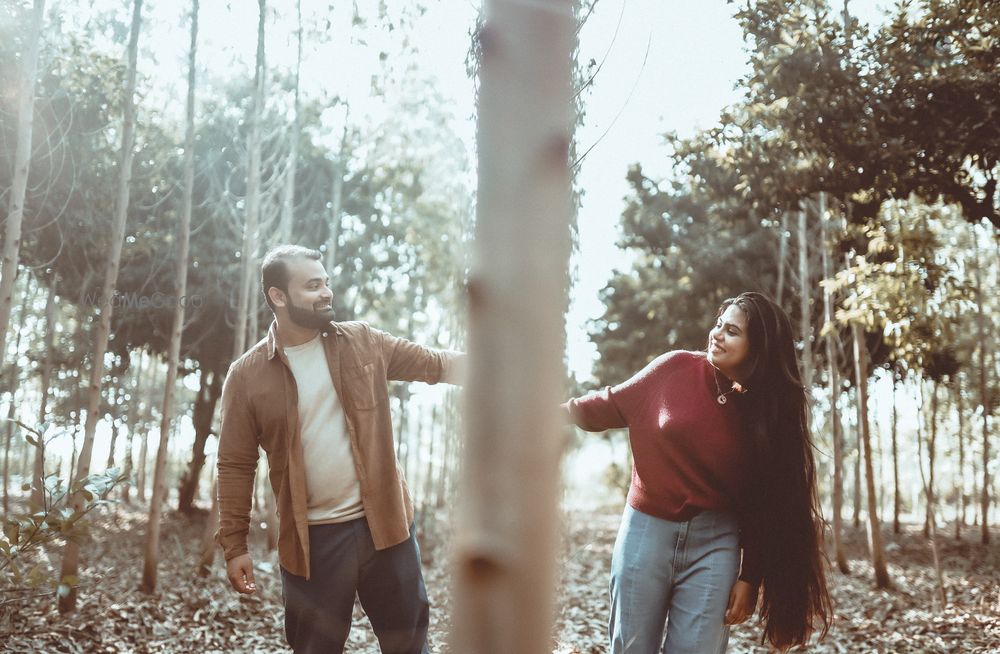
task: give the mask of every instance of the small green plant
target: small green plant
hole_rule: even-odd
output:
[[[100,473],[92,474],[67,486],[66,481],[54,474],[21,486],[24,492],[39,490],[42,499],[41,504],[30,503],[25,511],[11,513],[4,517],[0,537],[0,595],[8,596],[0,604],[27,598],[38,591],[50,589],[59,594],[66,593],[78,580],[72,577],[58,578],[40,555],[45,546],[53,542],[82,541],[88,537],[91,524],[88,515],[99,507],[114,502],[106,498],[115,485],[125,478],[116,467]],[[35,447],[43,448],[48,439],[46,425],[36,429],[18,421],[14,421],[25,433],[25,439]]]

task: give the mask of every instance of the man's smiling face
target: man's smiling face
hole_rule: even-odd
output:
[[[332,294],[328,286],[329,279],[321,262],[316,260],[305,258],[296,258],[286,262],[288,274],[288,293],[284,295],[284,307],[287,311],[289,319],[298,326],[309,329],[322,329],[335,319],[335,314],[331,306]]]

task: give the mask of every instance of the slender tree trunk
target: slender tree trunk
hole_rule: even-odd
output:
[[[799,268],[800,286],[800,334],[803,341],[802,365],[803,371],[803,383],[805,387],[807,398],[811,400],[813,373],[812,326],[810,304],[811,297],[810,274],[808,258],[808,235],[807,212],[801,209],[798,213]],[[811,423],[811,411],[812,403],[810,400],[808,416]]]
[[[134,465],[134,440],[138,427],[139,408],[144,370],[145,358],[140,351],[133,375],[131,391],[131,397],[126,415],[127,417],[128,437],[123,471],[124,481],[122,485],[122,501],[126,504],[130,504],[130,495]]]
[[[326,270],[331,274],[337,264],[338,246],[342,217],[342,212],[344,173],[343,166],[339,158],[334,161],[332,169],[333,179],[331,199],[331,209],[330,232],[326,246]],[[343,146],[340,155],[343,156]]]
[[[960,540],[962,536],[962,528],[966,522],[966,498],[964,485],[965,457],[964,445],[965,441],[964,432],[963,377],[960,373],[956,378],[956,408],[958,423],[958,472],[956,476],[956,493],[958,504],[958,508],[955,523],[955,539]]]
[[[9,195],[2,254],[2,268],[0,272],[0,372],[4,372],[8,330],[13,303],[13,291],[18,270],[21,235],[32,146],[33,117],[36,75],[40,41],[41,27],[44,16],[44,0],[35,0],[25,41],[21,70],[20,86],[18,92],[17,140],[15,145],[13,174]]]
[[[7,374],[3,376],[7,386],[7,394],[9,399],[6,423],[4,425],[4,434],[2,480],[3,490],[2,508],[4,517],[9,514],[9,507],[10,450],[14,432],[14,425],[13,421],[16,417],[17,393],[19,386],[17,361],[19,357],[21,344],[25,329],[19,328],[14,343],[12,361],[7,367]],[[29,286],[30,278],[25,276],[18,319],[18,323],[23,324],[25,316],[32,299]]]
[[[291,243],[294,208],[294,201],[296,174],[299,152],[300,128],[300,77],[302,57],[302,25],[301,0],[296,0],[297,30],[297,55],[295,73],[293,115],[290,137],[290,147],[282,199],[282,203],[278,235],[278,242],[283,243]]]
[[[918,467],[925,496],[927,500],[927,519],[925,525],[925,536],[928,540],[931,550],[938,591],[935,595],[935,604],[938,604],[938,610],[943,609],[946,604],[947,600],[937,542],[936,520],[934,519],[935,507],[935,496],[929,479],[930,475],[925,476],[921,460],[922,456],[920,451],[923,440],[923,425],[925,420],[924,401],[924,385],[921,380],[918,384],[918,432],[917,436],[918,450]],[[932,387],[935,394],[937,390],[937,380]],[[930,432],[934,430],[933,417]],[[933,443],[933,437],[929,437],[928,443]],[[932,405],[936,403],[936,398],[932,398]],[[928,469],[932,469],[932,464]]]
[[[575,30],[574,5],[570,0],[553,0],[524,3],[487,0],[485,25],[478,35],[482,50],[478,135],[479,157],[475,273],[469,285],[469,368],[467,434],[455,557],[455,612],[452,637],[454,651],[470,654],[482,652],[515,652],[522,654],[550,653],[558,490],[558,469],[562,445],[557,408],[565,375],[562,359],[570,245],[571,189],[568,155],[572,122],[571,64]]]
[[[926,486],[926,506],[924,532],[924,538],[930,538],[932,529],[933,513],[932,509],[935,501],[935,470],[936,448],[938,401],[938,390],[939,382],[935,379],[932,384],[931,413],[930,426],[928,440],[928,474]]]
[[[897,404],[896,399],[897,383],[896,374],[893,370],[892,377],[892,391],[891,404],[892,408],[891,423],[892,456],[893,466],[894,489],[893,516],[893,530],[894,534],[901,534],[901,528],[900,518],[901,508],[900,480],[899,469]]]
[[[92,368],[89,385],[87,415],[83,442],[74,479],[78,482],[89,475],[94,437],[99,416],[100,397],[104,370],[104,358],[108,343],[113,308],[112,299],[117,279],[128,208],[135,126],[135,95],[138,40],[141,23],[141,10],[142,0],[133,0],[133,13],[128,50],[128,65],[126,85],[124,96],[124,121],[120,162],[120,171],[114,221],[100,303],[98,308],[99,320],[94,338]],[[70,540],[66,547],[61,573],[61,582],[58,605],[60,612],[64,613],[76,610],[77,584],[65,582],[76,578],[79,564],[79,543]],[[83,508],[83,496],[79,494],[74,499],[74,507],[79,510]]]
[[[838,568],[843,574],[849,574],[850,570],[843,541],[843,448],[841,422],[838,406],[838,400],[841,394],[837,350],[833,332],[828,334],[824,338],[829,369],[830,419],[832,430],[832,445],[834,456],[833,503],[833,532],[835,557]],[[827,214],[826,193],[820,193],[819,200],[820,207],[821,247],[821,259],[824,279],[832,279],[834,275],[829,254],[828,230],[830,218]],[[832,294],[829,289],[824,287],[823,295],[824,305],[824,321],[827,325],[832,324],[834,318]]]
[[[862,478],[861,465],[863,457],[862,436],[862,429],[860,423],[855,426],[855,441],[856,449],[854,463],[854,477],[853,526],[858,529],[861,524],[861,507],[862,503],[861,482]],[[860,403],[860,393],[855,388],[855,401]]]
[[[199,577],[207,577],[213,569],[216,549],[215,536],[219,523],[219,515],[217,491],[217,481],[214,470],[216,466],[212,465],[212,482],[211,487],[212,505],[206,520],[201,542],[201,551],[197,567],[197,573]]]
[[[877,508],[877,500],[873,470],[873,465],[868,423],[868,398],[867,385],[869,372],[867,347],[864,341],[864,334],[859,326],[853,324],[854,340],[854,352],[858,398],[857,406],[858,428],[859,437],[863,446],[866,481],[869,543],[877,588],[891,588],[891,581],[888,574]]]
[[[258,0],[259,12],[254,91],[250,117],[250,127],[248,139],[247,188],[246,210],[241,251],[241,271],[234,342],[233,359],[237,359],[246,350],[246,336],[249,312],[251,286],[254,278],[254,256],[257,250],[260,206],[261,154],[261,118],[263,111],[265,80],[265,50],[264,46],[266,11],[266,0]]]
[[[114,467],[114,461],[118,438],[120,433],[121,421],[116,417],[112,419],[111,430],[111,435],[105,469],[109,469]],[[115,399],[115,408],[122,406],[124,401],[124,388],[119,384],[111,388],[111,394]]]
[[[194,156],[195,134],[194,123],[199,0],[192,0],[187,103],[187,120],[184,162],[184,190],[177,258],[176,294],[177,302],[175,307],[168,351],[167,367],[161,416],[161,432],[154,471],[153,493],[149,513],[143,572],[140,590],[151,594],[157,587],[161,511],[166,493],[166,465],[169,438],[173,423],[173,402],[178,370],[185,314],[185,298],[187,290],[187,278],[191,219],[194,182]]]
[[[146,498],[148,454],[148,438],[152,423],[152,403],[159,385],[156,364],[155,360],[150,360],[150,378],[142,413],[141,424],[141,438],[136,481],[137,498],[142,503],[146,503]]]
[[[776,294],[776,300],[778,304],[783,306],[783,298],[785,282],[785,273],[788,243],[788,216],[787,212],[783,212],[781,218],[779,239],[778,270],[778,276]]]
[[[220,375],[203,368],[199,391],[197,395],[192,417],[195,434],[191,461],[182,479],[178,489],[178,510],[184,513],[192,513],[194,506],[194,502],[198,495],[199,482],[206,458],[205,447],[211,432],[212,422],[222,386]]]
[[[46,322],[44,341],[44,357],[40,385],[40,401],[38,417],[38,425],[45,431],[53,363],[56,301],[58,274],[54,274],[50,284],[45,312]],[[45,450],[47,443],[43,437],[35,451],[32,479],[31,504],[38,507],[42,507],[43,501],[42,485],[45,475]]]
[[[979,254],[978,237],[975,226],[971,225],[974,248],[974,260],[976,272],[975,285],[978,340],[980,357],[979,378],[980,401],[982,409],[982,480],[980,502],[981,526],[981,543],[986,546],[990,543],[989,520],[990,490],[991,484],[989,467],[990,463],[989,416],[991,409],[986,373],[989,359],[988,342],[986,335],[984,301],[982,288],[983,284],[983,271]]]

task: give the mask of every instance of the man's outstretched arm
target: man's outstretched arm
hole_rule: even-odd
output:
[[[372,334],[381,350],[385,361],[387,379],[395,381],[419,381],[433,384],[440,382],[459,385],[464,384],[466,361],[466,354],[456,351],[432,349],[382,331],[373,329]]]

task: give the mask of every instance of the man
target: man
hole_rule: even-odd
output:
[[[370,620],[384,654],[426,654],[429,609],[413,528],[413,510],[408,489],[396,462],[386,380],[454,382],[463,357],[458,353],[428,349],[358,322],[334,322],[328,278],[317,251],[285,244],[268,251],[261,267],[262,290],[275,317],[267,336],[231,365],[224,387],[218,462],[219,530],[216,538],[224,550],[229,580],[238,593],[253,594],[256,589],[247,543],[258,445],[266,452],[279,515],[279,548],[287,640],[296,653],[342,652],[350,629],[354,599],[357,594]]]

